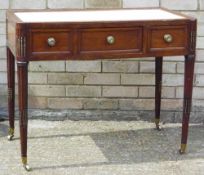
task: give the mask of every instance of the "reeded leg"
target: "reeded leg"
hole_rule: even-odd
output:
[[[155,73],[155,119],[156,129],[159,130],[160,130],[159,124],[160,120],[160,113],[161,101],[161,97],[162,81],[162,69],[163,61],[163,57],[156,57],[155,60],[155,70],[156,68]]]
[[[22,161],[24,168],[28,171],[30,170],[29,166],[27,164],[27,129],[28,125],[27,108],[28,104],[27,100],[28,96],[28,68],[28,63],[26,62],[19,62],[21,61],[17,62],[18,76],[18,82],[19,100],[19,115],[20,133],[21,151]]]
[[[179,151],[181,154],[185,153],[187,141],[188,136],[189,120],[191,108],[192,98],[193,80],[194,69],[195,55],[188,55],[186,56],[185,57],[185,71],[184,88],[184,94],[183,111],[183,116],[182,127],[182,131],[181,146]]]
[[[12,140],[12,139],[14,136],[14,128],[15,110],[15,59],[12,53],[8,47],[7,48],[7,71],[8,89],[8,109],[9,125],[8,136],[8,140]]]

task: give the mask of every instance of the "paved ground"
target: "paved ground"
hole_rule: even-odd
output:
[[[180,156],[177,151],[180,143],[180,129],[181,124],[168,124],[162,125],[163,130],[159,132],[154,129],[154,124],[140,121],[68,121],[57,121],[29,120],[29,130],[28,153],[30,166],[33,168],[32,172],[25,172],[21,165],[20,158],[20,153],[18,127],[16,127],[16,133],[15,138],[12,142],[8,142],[6,138],[8,125],[7,122],[0,122],[0,175],[22,175],[26,174],[35,175],[138,175],[204,175],[204,124],[195,124],[190,126],[190,134],[188,148],[188,154]]]

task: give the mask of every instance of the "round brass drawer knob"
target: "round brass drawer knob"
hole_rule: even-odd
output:
[[[170,34],[165,34],[164,37],[164,41],[168,43],[171,43],[173,40],[173,36]]]
[[[114,44],[115,42],[115,38],[112,36],[108,36],[107,39],[108,44]]]
[[[48,46],[52,47],[55,46],[56,42],[55,38],[51,37],[47,39]]]

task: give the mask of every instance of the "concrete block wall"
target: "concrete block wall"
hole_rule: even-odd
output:
[[[116,60],[79,61],[70,61],[40,62],[30,63],[29,68],[29,108],[52,109],[83,109],[142,110],[154,110],[154,71],[155,67],[153,58],[143,59],[136,59]],[[197,58],[196,62],[194,82],[193,105],[193,111],[204,110],[204,0],[122,0],[39,0],[35,1],[31,0],[0,0],[0,108],[6,108],[7,103],[6,52],[6,34],[5,13],[7,9],[57,9],[61,8],[72,9],[117,8],[155,7],[161,6],[187,14],[192,15],[198,18]],[[162,105],[162,110],[168,110],[180,111],[182,106],[183,86],[183,65],[184,57],[165,57],[163,82]]]

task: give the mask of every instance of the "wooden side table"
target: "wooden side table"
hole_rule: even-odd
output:
[[[14,133],[14,109],[15,87],[15,58],[17,62],[19,99],[20,131],[21,151],[22,161],[25,169],[29,170],[27,163],[27,137],[28,119],[27,115],[28,89],[28,64],[30,61],[55,60],[82,60],[105,59],[143,57],[155,57],[156,70],[155,107],[155,125],[159,131],[162,77],[162,68],[163,56],[168,56],[185,55],[185,60],[183,113],[182,132],[180,153],[184,153],[186,148],[190,113],[191,109],[193,80],[195,56],[196,36],[196,28],[197,24],[196,19],[167,10],[158,8],[160,9],[127,9],[105,10],[78,10],[68,11],[64,10],[44,11],[7,11],[7,51],[8,73],[8,99],[9,123],[10,125],[8,139],[12,140]]]

